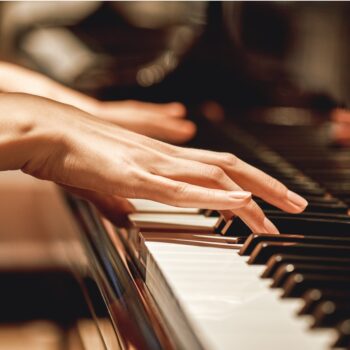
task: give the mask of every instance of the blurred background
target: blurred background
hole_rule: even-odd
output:
[[[197,100],[212,99],[236,106],[269,105],[282,105],[327,106],[349,104],[349,40],[350,31],[348,17],[350,4],[346,2],[293,2],[287,1],[265,2],[137,2],[54,2],[6,2],[1,4],[1,54],[7,59],[43,72],[68,85],[103,98],[131,98],[161,100],[179,100],[191,103]]]

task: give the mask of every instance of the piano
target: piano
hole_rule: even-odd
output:
[[[304,213],[297,215],[287,214],[257,199],[267,215],[281,231],[281,235],[253,234],[239,218],[226,221],[218,212],[204,208],[178,208],[140,199],[131,199],[136,211],[129,215],[125,225],[115,226],[88,203],[66,194],[61,194],[71,214],[79,255],[74,248],[70,256],[70,271],[69,278],[71,311],[68,316],[54,309],[55,320],[61,325],[78,324],[79,334],[84,340],[80,347],[108,349],[235,349],[244,350],[267,349],[350,349],[350,150],[333,144],[328,116],[336,101],[321,94],[307,94],[296,88],[291,90],[279,68],[275,72],[283,81],[270,80],[263,76],[258,83],[245,83],[240,92],[241,74],[232,91],[228,92],[229,82],[239,69],[226,71],[226,67],[211,66],[215,60],[212,56],[199,67],[193,67],[193,58],[189,55],[180,66],[163,81],[147,88],[128,85],[118,91],[120,99],[129,93],[134,97],[161,101],[173,95],[188,103],[190,116],[198,123],[198,133],[188,146],[231,152],[282,181],[291,189],[306,197],[310,204]],[[212,44],[219,32],[216,24],[222,9],[225,16],[240,14],[253,17],[265,9],[258,4],[236,8],[209,4],[209,27],[206,38]],[[78,26],[68,27],[79,36],[91,23],[99,23],[93,15]],[[96,94],[109,99],[113,96],[113,88],[96,88]],[[191,69],[199,82],[191,82],[179,91]],[[272,19],[291,13],[277,4]],[[221,56],[231,51],[223,48],[226,38],[217,43]],[[194,55],[203,52],[203,41],[194,46]],[[234,91],[241,101],[235,104],[231,102]],[[277,36],[274,48],[284,49]],[[254,62],[259,58],[249,53],[248,58]],[[228,34],[235,35],[237,28],[231,28]],[[79,85],[84,80],[81,76],[75,83]]]
[[[262,203],[268,216],[282,231],[280,236],[252,234],[238,218],[225,222],[217,212],[194,208],[190,209],[175,208],[143,200],[132,200],[137,212],[129,215],[131,227],[114,227],[86,204],[73,200],[72,206],[81,223],[90,260],[94,260],[100,279],[112,280],[119,278],[114,295],[104,296],[110,305],[125,303],[126,312],[140,321],[138,333],[143,335],[143,343],[137,343],[137,339],[124,339],[125,347],[131,341],[137,348],[230,349],[284,348],[289,349],[344,349],[349,347],[349,303],[350,225],[348,187],[349,153],[346,149],[330,148],[327,138],[321,135],[327,131],[327,125],[314,125],[316,121],[295,125],[266,125],[261,122],[246,122],[238,126],[230,121],[208,126],[215,140],[245,159],[283,180],[290,188],[304,194],[310,203],[305,212],[299,215],[286,214]],[[143,318],[125,302],[134,298],[134,293],[138,294]],[[259,115],[272,116],[276,110],[253,112]],[[295,110],[297,116],[307,111]],[[115,323],[122,322],[116,314]]]

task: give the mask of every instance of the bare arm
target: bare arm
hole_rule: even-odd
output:
[[[99,120],[84,112],[73,107],[38,97],[24,94],[1,94],[0,102],[0,170],[21,169],[25,172],[39,178],[53,181],[77,191],[88,191],[89,195],[96,193],[98,197],[145,198],[176,206],[206,208],[231,211],[242,218],[254,232],[279,233],[251,197],[251,192],[280,208],[286,211],[294,213],[303,211],[307,204],[305,200],[271,177],[230,154],[183,148],[151,139]]]
[[[196,130],[195,125],[191,122],[185,119],[186,113],[185,107],[179,103],[156,104],[129,100],[125,101],[117,101],[103,102],[67,87],[41,74],[13,64],[0,61],[0,91],[7,92],[18,92],[31,94],[52,99],[62,103],[69,104],[112,123],[119,125],[128,129],[142,134],[171,142],[179,143],[184,142],[192,138]]]

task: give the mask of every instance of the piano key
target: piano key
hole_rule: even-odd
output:
[[[237,238],[220,236],[221,235],[205,234],[196,234],[189,232],[182,233],[180,232],[142,232],[142,239],[147,241],[166,242],[171,243],[192,245],[201,246],[215,247],[229,249],[239,249],[241,245],[237,245]]]
[[[138,213],[168,213],[191,214],[198,214],[201,210],[197,208],[184,208],[172,206],[157,202],[151,200],[141,199],[137,199],[131,198],[133,199],[128,199],[128,200],[135,208]]]
[[[314,323],[311,327],[333,327],[338,323],[350,317],[350,305],[347,300],[345,301],[331,301],[327,300],[329,301],[324,301],[317,305],[312,315],[314,318]]]
[[[310,213],[314,212],[319,213],[325,213],[329,214],[330,213],[347,214],[348,210],[348,206],[344,203],[340,201],[336,202],[338,203],[317,203],[309,202],[309,205],[306,207],[305,212],[310,212]],[[262,201],[257,201],[261,208],[265,210],[269,210],[274,209],[274,206]]]
[[[332,275],[331,276],[343,275],[348,273],[350,276],[350,266],[338,266],[318,265],[308,264],[302,263],[296,264],[288,263],[290,264],[285,264],[279,267],[278,269],[272,277],[273,281],[271,285],[272,288],[277,288],[282,287],[287,279],[292,273],[313,274],[321,274],[324,276]]]
[[[300,310],[299,309],[298,315],[302,315],[311,314],[316,306],[322,301],[329,300],[350,300],[350,291],[343,290],[325,289],[311,289],[305,292],[302,297],[304,302],[304,304]]]
[[[289,276],[283,287],[284,291],[281,297],[287,298],[291,298],[300,297],[309,289],[318,288],[322,289],[324,288],[326,289],[332,287],[333,289],[344,290],[348,290],[350,286],[350,275],[334,276],[325,276],[321,274],[308,274],[296,273]]]
[[[310,331],[306,332],[309,323],[292,315],[300,308],[300,304],[295,300],[280,300],[277,294],[271,292],[263,281],[258,278],[262,270],[257,266],[247,266],[244,259],[234,252],[216,248],[207,248],[172,245],[156,242],[145,242],[152,257],[148,262],[148,266],[146,279],[151,293],[161,306],[169,311],[164,316],[174,324],[176,314],[170,311],[168,304],[173,297],[169,298],[162,286],[161,282],[155,279],[154,263],[160,268],[165,280],[171,287],[172,292],[186,316],[207,348],[220,349],[231,349],[234,343],[238,345],[240,350],[249,350],[258,348],[274,350],[287,349],[327,349],[335,339],[335,332],[326,330],[314,332]],[[211,268],[215,264],[216,269]],[[254,337],[251,336],[254,329]]]
[[[270,278],[282,264],[295,263],[301,263],[322,264],[326,264],[329,266],[350,266],[350,258],[339,258],[333,257],[333,258],[318,256],[305,256],[301,255],[301,256],[296,255],[284,254],[277,254],[272,256],[267,262],[267,265],[261,277],[264,278]]]
[[[221,214],[217,221],[214,227],[214,232],[218,233],[222,233],[222,232],[224,228],[227,224],[227,222],[223,216]]]
[[[317,236],[326,235],[332,236],[336,232],[336,236],[350,237],[350,221],[335,220],[297,216],[287,216],[277,215],[279,216],[269,215],[270,220],[276,225],[280,232],[287,234],[294,234],[315,235]],[[238,236],[248,236],[251,232],[251,231],[240,218],[236,217],[232,220],[229,220],[222,230],[217,232],[225,235]]]
[[[318,235],[329,235],[331,236],[336,233],[337,236],[350,237],[350,221],[343,221],[333,220],[318,218],[301,218],[297,216],[295,217],[290,217],[286,218],[280,217],[271,217],[271,219],[281,232],[288,234],[298,234],[302,233],[305,235],[311,234]]]
[[[220,215],[219,211],[207,209],[205,210],[203,210],[202,214],[207,217],[219,217]]]
[[[350,348],[350,318],[341,322],[337,325],[338,338],[334,344],[333,345],[334,348]]]
[[[280,253],[283,254],[283,253],[295,255],[306,256],[336,257],[342,257],[347,258],[350,254],[350,247],[347,247],[335,245],[330,246],[328,245],[305,244],[288,242],[284,243],[272,242],[260,242],[253,251],[248,261],[249,264],[265,264],[272,255]]]
[[[350,237],[345,238],[341,237],[315,236],[291,235],[282,234],[278,235],[270,234],[251,234],[246,240],[239,253],[241,255],[250,255],[257,245],[261,242],[269,241],[272,242],[289,242],[317,244],[338,245],[350,246]]]
[[[215,224],[219,220],[216,218],[206,217],[202,215],[188,214],[185,215],[181,214],[170,214],[148,213],[133,213],[128,215],[130,221],[135,225],[140,228],[144,230],[183,230],[198,231],[213,232]]]
[[[272,219],[277,218],[283,218],[287,219],[289,218],[293,219],[297,217],[297,218],[301,220],[305,218],[306,219],[310,219],[317,220],[319,219],[324,220],[328,220],[340,222],[349,222],[350,218],[348,214],[327,213],[307,212],[303,212],[296,215],[281,211],[282,210],[276,210],[276,208],[272,210],[265,210],[266,215],[270,218]]]

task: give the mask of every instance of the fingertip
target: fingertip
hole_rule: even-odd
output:
[[[196,124],[191,121],[186,120],[188,121],[184,121],[181,123],[181,127],[180,130],[185,133],[189,135],[193,136],[197,130],[197,128]]]
[[[169,115],[176,117],[184,117],[186,114],[187,113],[186,108],[182,103],[178,102],[172,102],[167,104],[166,105],[167,111]]]
[[[308,205],[308,204],[307,200],[296,193],[289,190],[288,189],[287,195],[288,203],[291,210],[289,211],[292,213],[300,213],[304,211]]]
[[[252,193],[247,191],[231,191],[230,194],[231,197],[237,199],[251,199],[252,197]]]
[[[265,217],[264,222],[264,227],[266,231],[266,233],[273,234],[280,234],[279,230],[277,228],[269,219]]]
[[[196,126],[193,122],[189,121],[183,121],[177,125],[178,126],[174,128],[174,132],[172,135],[173,140],[171,141],[178,143],[183,143],[193,138],[197,131],[197,127]]]

